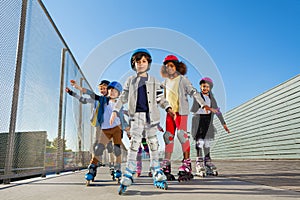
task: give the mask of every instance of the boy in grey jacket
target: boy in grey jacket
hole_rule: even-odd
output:
[[[120,110],[124,103],[128,103],[128,114],[131,119],[131,140],[127,159],[126,170],[123,174],[119,191],[119,195],[125,192],[128,186],[132,185],[133,179],[133,175],[136,170],[136,158],[138,149],[141,143],[143,130],[145,131],[145,135],[150,151],[150,160],[153,172],[154,185],[160,188],[167,189],[166,177],[160,169],[158,150],[159,146],[157,135],[157,126],[160,122],[160,113],[158,107],[158,105],[171,114],[173,114],[172,109],[169,104],[164,98],[162,89],[158,80],[148,74],[147,72],[150,68],[152,60],[149,51],[145,49],[136,49],[131,56],[131,66],[134,71],[136,71],[136,75],[131,76],[126,80],[123,91],[114,107],[114,111],[111,116],[111,122],[112,124],[117,114]]]

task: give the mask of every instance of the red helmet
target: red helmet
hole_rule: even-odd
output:
[[[166,56],[163,62],[164,66],[167,62],[171,62],[169,61],[173,62],[178,63],[179,61],[177,57],[173,55],[170,55]]]

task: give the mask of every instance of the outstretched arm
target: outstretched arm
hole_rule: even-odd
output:
[[[223,123],[223,126],[225,130],[229,135],[230,131],[225,123],[224,125]]]
[[[71,88],[66,87],[65,90],[68,94],[74,97],[79,100],[79,102],[83,103],[84,104],[91,103],[91,104],[95,102],[96,101],[90,98],[85,98],[81,96],[80,96],[75,92],[70,89]]]
[[[75,80],[70,80],[71,85],[75,88],[84,93],[86,93],[86,88],[83,88],[77,84]]]
[[[92,91],[86,88],[84,88],[78,85],[75,80],[72,80],[70,81],[72,86],[77,89],[81,91],[83,94],[87,94],[91,96],[90,97],[94,100],[99,100],[100,98],[100,96],[96,94]]]
[[[220,122],[223,126],[223,127],[227,133],[230,133],[230,131],[227,126],[221,111],[220,110],[220,109],[217,104],[216,99],[215,99],[213,94],[211,94],[211,99],[212,105],[218,109],[214,109],[218,111],[215,113],[217,116]]]

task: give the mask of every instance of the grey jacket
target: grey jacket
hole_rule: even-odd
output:
[[[190,111],[193,113],[192,123],[191,134],[194,139],[196,139],[198,128],[199,124],[200,116],[199,114],[195,114],[198,110],[200,107],[200,106],[194,98],[193,104]],[[211,93],[210,92],[209,96],[211,100],[211,105],[209,105],[210,107],[218,110],[218,112],[216,114],[222,125],[226,124],[226,123],[221,112],[220,111],[215,98],[214,99],[214,95]],[[215,113],[212,113],[211,111],[211,119],[209,128],[207,133],[206,136],[207,139],[214,139],[216,130],[213,124],[213,121]],[[203,95],[204,94],[200,93],[202,99],[204,99]]]
[[[158,105],[165,110],[170,107],[169,103],[166,101],[163,95],[163,88],[161,87],[161,83],[156,79],[148,74],[148,79],[146,82],[147,97],[148,103],[149,112],[150,120],[150,124],[153,125],[158,124],[160,121],[160,112],[158,108]],[[140,80],[140,76],[134,75],[129,77],[128,78],[123,87],[123,91],[114,107],[114,111],[119,112],[124,103],[125,104],[128,103],[128,111],[129,117],[133,117],[136,111],[137,97],[138,88],[138,84]]]
[[[212,108],[216,109],[219,111],[216,114],[220,121],[222,125],[226,124],[222,114],[220,111],[215,98],[214,99],[214,95],[211,93],[210,92],[209,96],[211,100],[211,105],[207,105],[210,106]],[[194,98],[193,104],[190,111],[193,113],[196,113],[200,107],[200,106]],[[212,118],[211,118],[212,120],[215,114],[211,112]],[[204,94],[200,93],[201,98],[204,99],[203,95]]]
[[[178,76],[180,76],[179,85],[179,114],[182,115],[189,115],[189,111],[188,94],[191,98],[192,96],[200,105],[202,107],[206,105],[207,105],[203,100],[200,95],[198,91],[193,87],[191,83],[185,76],[181,75]],[[166,90],[166,81],[164,81],[163,86]]]

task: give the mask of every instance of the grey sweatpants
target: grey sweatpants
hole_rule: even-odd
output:
[[[137,112],[134,116],[131,121],[131,127],[130,131],[131,135],[130,147],[129,147],[125,174],[131,175],[135,173],[136,169],[136,160],[138,149],[140,146],[144,132],[149,148],[150,158],[150,166],[154,168],[152,169],[157,172],[160,168],[159,158],[158,151],[159,145],[157,137],[157,125],[152,125],[152,126],[148,123],[146,121],[146,113],[141,112]]]

